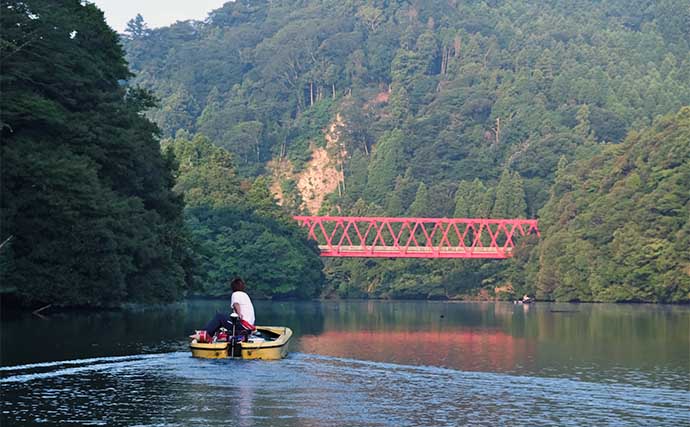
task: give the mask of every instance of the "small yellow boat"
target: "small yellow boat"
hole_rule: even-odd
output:
[[[233,347],[230,342],[202,343],[192,342],[190,345],[193,357],[215,359],[228,358],[232,357],[245,359],[278,360],[286,357],[288,352],[288,343],[292,335],[292,329],[285,327],[261,326],[257,326],[256,331],[251,335],[247,341],[238,343]]]

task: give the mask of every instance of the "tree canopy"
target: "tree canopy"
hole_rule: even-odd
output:
[[[28,305],[43,303],[66,306],[113,306],[130,301],[147,302],[172,301],[182,296],[191,284],[192,260],[188,252],[188,237],[182,216],[183,200],[172,191],[171,161],[161,155],[157,138],[157,127],[141,115],[144,110],[154,105],[152,96],[145,91],[122,83],[131,77],[116,33],[105,24],[102,12],[93,5],[76,0],[54,1],[3,1],[0,16],[1,37],[0,60],[2,64],[0,110],[2,173],[1,185],[2,201],[2,240],[12,235],[10,243],[2,249],[2,287]]]
[[[316,244],[307,240],[306,234],[289,215],[277,205],[268,188],[268,182],[262,177],[249,181],[240,181],[236,171],[233,156],[225,149],[211,144],[210,140],[202,135],[191,136],[183,132],[178,132],[177,138],[163,141],[164,151],[174,157],[179,165],[174,189],[184,196],[186,204],[185,217],[197,245],[197,253],[201,259],[200,274],[201,287],[194,292],[199,295],[218,297],[231,295],[228,278],[240,275],[250,284],[252,296],[268,298],[295,298],[304,299],[316,297],[320,294],[324,278]]]
[[[272,183],[271,164],[288,164],[294,174],[307,166],[314,148],[328,147],[327,130],[338,122],[338,166],[345,178],[321,207],[322,213],[403,216],[541,217],[542,242],[526,240],[510,262],[327,260],[325,295],[403,298],[459,298],[504,287],[550,299],[592,301],[688,301],[687,268],[687,107],[690,101],[690,10],[683,0],[542,1],[506,0],[428,2],[308,0],[237,0],[212,11],[204,22],[187,21],[152,30],[138,14],[119,37],[105,25],[102,13],[93,4],[76,0],[2,0],[0,18],[2,177],[1,241],[13,237],[0,251],[1,288],[29,304],[106,306],[128,301],[169,301],[192,292],[222,295],[222,279],[229,274],[248,275],[263,296],[310,297],[319,294],[324,278],[317,252],[289,217],[305,209],[297,180],[291,176]],[[280,187],[285,197],[278,207],[269,189]]]
[[[649,129],[632,133],[623,144],[605,147],[594,157],[574,162],[559,169],[550,199],[542,212],[542,231],[545,237],[541,245],[535,249],[531,261],[537,268],[530,269],[537,272],[528,282],[534,284],[537,296],[558,300],[684,302],[690,300],[690,162],[690,107],[685,107],[680,112],[657,119]]]
[[[620,145],[629,133],[648,128],[659,115],[674,113],[690,101],[690,12],[683,1],[615,0],[611,1],[535,2],[516,0],[425,2],[400,2],[313,0],[300,2],[239,0],[213,11],[204,22],[187,21],[147,32],[142,21],[124,39],[128,59],[137,73],[136,81],[162,98],[161,106],[149,114],[169,137],[180,129],[207,134],[211,141],[235,154],[239,177],[252,178],[266,174],[267,161],[288,158],[297,170],[305,166],[314,144],[324,146],[324,130],[339,114],[344,123],[341,141],[346,154],[344,191],[327,197],[326,212],[355,215],[486,216],[539,216],[557,186],[558,167],[594,158],[606,147]],[[407,289],[413,281],[447,284],[443,295],[490,290],[502,283],[525,284],[525,272],[518,281],[515,265],[477,262],[457,264],[370,261],[366,266],[354,262],[327,261],[330,288],[376,297],[396,294],[371,285],[380,281]],[[646,293],[629,298],[669,300]],[[284,204],[296,214],[300,203]],[[283,182],[283,187],[295,189],[295,182]],[[463,276],[458,290],[451,282]],[[553,292],[543,292],[543,297],[556,298]]]

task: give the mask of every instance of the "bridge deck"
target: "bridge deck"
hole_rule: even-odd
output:
[[[514,239],[531,234],[539,235],[537,220],[517,219],[421,218],[404,218],[368,217],[296,216],[295,219],[308,230],[308,237],[318,243],[321,256],[330,257],[433,258],[478,258],[501,259],[508,258],[512,255],[515,244]]]
[[[459,246],[451,247],[427,247],[411,246],[406,248],[402,247],[386,246],[375,246],[343,245],[338,246],[318,245],[322,256],[374,257],[430,258],[505,258],[510,256],[512,252],[512,248],[488,247],[463,247]]]
[[[508,252],[512,251],[512,248],[482,247],[463,247],[459,246],[453,247],[425,247],[411,246],[406,248],[402,247],[384,246],[367,246],[363,247],[358,245],[347,246],[343,245],[331,247],[327,245],[318,245],[319,249],[323,252],[327,251],[346,252],[383,252],[387,253],[394,252],[421,253],[426,254],[436,252],[459,253],[467,253],[476,252],[487,253]]]

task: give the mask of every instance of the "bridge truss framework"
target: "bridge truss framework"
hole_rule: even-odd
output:
[[[329,257],[406,258],[467,258],[504,259],[512,256],[516,238],[531,235],[539,236],[538,221],[534,219],[482,219],[460,218],[409,218],[375,217],[309,216],[297,216],[293,218],[303,227],[307,228],[309,238],[317,242],[322,256]]]

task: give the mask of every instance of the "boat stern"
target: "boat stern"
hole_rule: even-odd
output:
[[[241,343],[241,350],[242,358],[252,360],[258,359],[263,360],[279,360],[287,357],[288,351],[288,344],[292,334],[292,329],[285,327],[257,327],[257,330],[265,334],[278,335],[275,340],[247,342]]]

